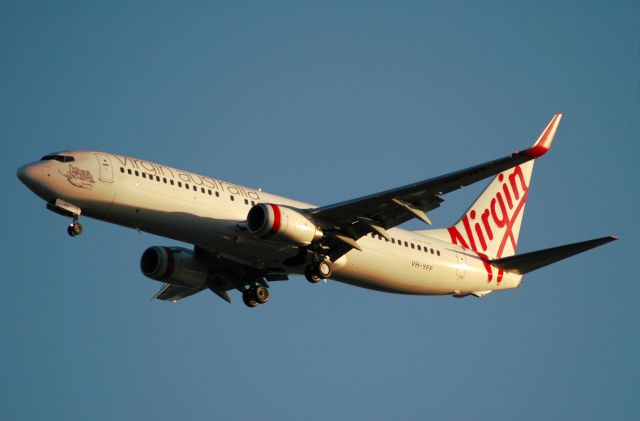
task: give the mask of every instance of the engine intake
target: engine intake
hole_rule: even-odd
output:
[[[282,243],[300,246],[305,246],[310,244],[314,241],[322,238],[323,232],[309,219],[299,211],[295,209],[278,205],[261,203],[254,206],[250,209],[247,218],[247,228],[250,233],[259,237]]]
[[[204,287],[208,279],[208,268],[206,264],[200,261],[195,259],[194,253],[190,250],[178,247],[167,247],[155,246],[147,249],[142,255],[140,263],[141,270],[144,275],[152,279],[172,284],[195,289]]]

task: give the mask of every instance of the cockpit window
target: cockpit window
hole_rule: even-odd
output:
[[[53,154],[49,155],[47,155],[41,158],[41,162],[43,160],[55,160],[64,163],[71,162],[75,161],[74,157],[65,155]]]

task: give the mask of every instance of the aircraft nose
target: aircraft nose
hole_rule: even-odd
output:
[[[28,187],[32,188],[39,178],[41,172],[41,168],[37,164],[31,163],[32,164],[27,164],[20,167],[17,171],[17,177]]]

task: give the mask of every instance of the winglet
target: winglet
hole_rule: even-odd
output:
[[[556,113],[532,147],[522,152],[524,154],[533,158],[538,158],[545,154],[550,148],[561,119],[562,117],[562,113]]]

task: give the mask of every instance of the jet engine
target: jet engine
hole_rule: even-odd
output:
[[[155,246],[149,248],[143,253],[140,263],[141,270],[144,275],[152,279],[172,284],[195,289],[205,287],[208,277],[208,268],[206,264],[200,261],[195,259],[194,254],[191,250],[179,247],[167,247]]]
[[[282,243],[299,246],[306,246],[310,244],[315,240],[321,239],[323,235],[323,231],[298,210],[292,208],[271,204],[267,204],[262,203],[254,206],[250,209],[247,218],[247,228],[250,233],[259,237]]]

